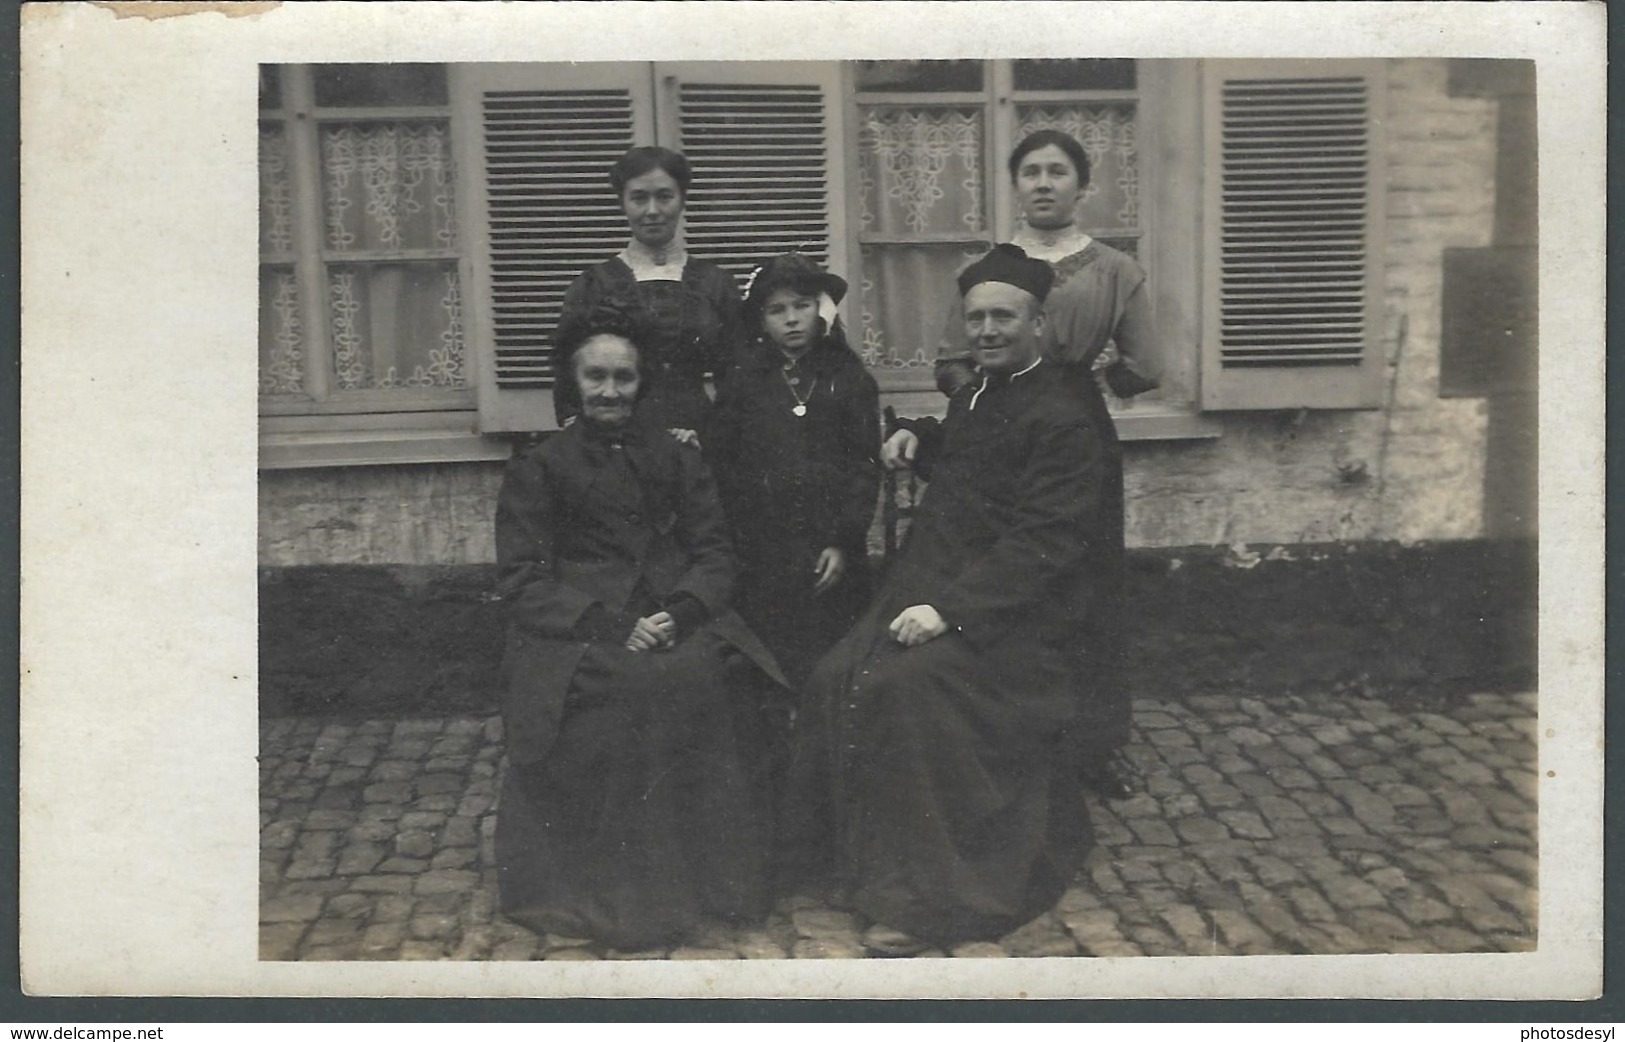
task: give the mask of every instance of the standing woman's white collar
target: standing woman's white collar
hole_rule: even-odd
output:
[[[679,281],[687,261],[686,247],[680,234],[662,249],[656,250],[634,239],[618,256],[631,269],[636,281],[671,280]]]

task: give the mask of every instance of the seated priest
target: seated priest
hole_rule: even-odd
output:
[[[501,912],[535,930],[595,939],[626,950],[678,943],[715,923],[757,920],[767,913],[771,802],[766,782],[769,708],[789,698],[777,664],[730,606],[736,569],[713,479],[696,448],[639,419],[639,399],[650,389],[633,308],[607,301],[561,345],[563,374],[578,385],[582,407],[577,422],[510,460],[495,515],[500,589],[511,611],[501,692],[508,762],[497,815],[496,847]]]
[[[781,822],[783,868],[793,883],[845,902],[871,922],[868,947],[899,950],[1001,936],[1049,909],[1071,881],[1089,842],[1089,820],[1078,786],[1077,741],[1067,728],[1079,715],[1079,650],[1096,597],[1093,561],[1111,545],[1103,498],[1104,444],[1074,386],[1041,358],[1042,303],[1054,277],[1049,266],[1005,243],[959,275],[967,341],[981,374],[953,395],[946,418],[908,421],[888,444],[890,466],[911,466],[929,481],[903,548],[863,618],[818,665],[804,693]]]

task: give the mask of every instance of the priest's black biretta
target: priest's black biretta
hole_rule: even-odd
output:
[[[1001,243],[976,262],[965,269],[958,277],[958,284],[961,295],[967,294],[972,287],[984,282],[1000,282],[1016,286],[1026,291],[1041,302],[1047,295],[1054,280],[1054,273],[1047,263],[1030,257],[1019,247],[1009,243]]]

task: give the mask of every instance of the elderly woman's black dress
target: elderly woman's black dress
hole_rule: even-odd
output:
[[[499,498],[496,532],[502,592],[512,607],[501,687],[509,765],[500,796],[496,839],[501,910],[532,929],[592,937],[629,950],[672,942],[708,917],[746,921],[766,914],[769,816],[760,724],[764,701],[783,679],[771,657],[730,606],[734,566],[713,481],[697,451],[642,425],[609,436],[589,422],[579,422],[510,461]],[[636,619],[664,609],[685,620],[674,648],[635,652],[623,646]]]

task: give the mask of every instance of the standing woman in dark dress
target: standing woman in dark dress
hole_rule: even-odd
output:
[[[698,450],[641,421],[643,369],[635,325],[621,312],[602,306],[563,343],[565,376],[577,386],[583,406],[579,421],[509,461],[495,513],[499,590],[510,614],[501,690],[507,760],[497,819],[496,853],[501,911],[532,930],[588,937],[628,950],[678,942],[713,919],[738,922],[760,918],[768,910],[769,805],[761,721],[767,701],[789,697],[773,658],[730,606],[736,570],[714,481]]]
[[[1145,272],[1133,258],[1094,239],[1076,226],[1076,205],[1090,181],[1090,164],[1084,148],[1067,134],[1047,129],[1028,134],[1013,150],[1007,164],[1025,222],[1012,241],[1028,255],[1049,263],[1056,279],[1045,302],[1044,357],[1062,364],[1057,371],[1077,389],[1091,425],[1104,438],[1106,455],[1105,494],[1111,544],[1105,561],[1112,574],[1100,577],[1104,605],[1080,648],[1078,669],[1087,673],[1082,722],[1078,727],[1085,781],[1108,797],[1127,797],[1134,787],[1133,774],[1120,755],[1129,733],[1130,703],[1122,681],[1123,640],[1121,599],[1124,576],[1124,506],[1122,450],[1096,371],[1116,397],[1129,398],[1158,386],[1159,367]],[[963,345],[961,312],[951,317],[937,360],[937,384],[948,395],[978,378]]]
[[[705,454],[716,472],[741,563],[740,612],[776,655],[793,685],[804,681],[819,657],[843,635],[864,608],[870,589],[866,536],[878,498],[879,463],[878,387],[846,340],[835,309],[847,289],[845,282],[800,253],[776,256],[752,273],[743,309],[752,341],[719,390],[713,422],[705,436]]]
[[[633,300],[639,306],[640,344],[650,384],[640,408],[643,420],[674,431],[701,432],[708,417],[711,402],[704,386],[707,372],[720,380],[737,352],[740,341],[738,287],[732,276],[715,264],[689,255],[681,237],[681,220],[693,171],[683,154],[653,145],[631,149],[610,168],[609,180],[631,227],[632,238],[627,247],[615,256],[584,271],[566,290],[554,345],[572,342],[599,301],[611,297]],[[555,383],[555,416],[562,426],[580,413],[581,403],[573,380],[561,379]]]

